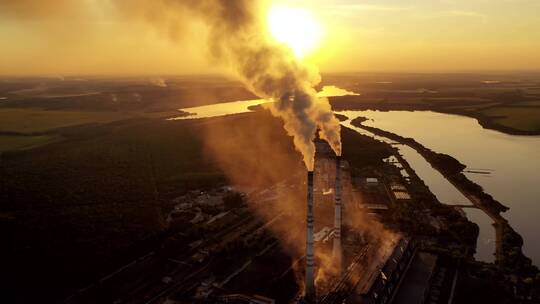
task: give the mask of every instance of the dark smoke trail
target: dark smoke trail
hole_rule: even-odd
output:
[[[269,37],[264,13],[267,8],[264,2],[251,0],[169,0],[153,1],[139,0],[136,5],[148,9],[143,11],[149,12],[153,20],[160,20],[158,25],[162,25],[162,20],[170,20],[170,11],[184,11],[177,17],[190,15],[202,20],[209,30],[208,45],[213,59],[231,68],[252,92],[260,97],[274,101],[270,108],[273,114],[283,119],[285,128],[289,135],[293,136],[295,147],[303,154],[305,164],[309,170],[313,169],[313,160],[315,149],[312,141],[318,128],[320,137],[328,141],[337,154],[341,155],[340,127],[339,122],[334,116],[327,99],[317,97],[314,86],[320,82],[320,76],[316,70],[303,64],[296,59],[291,50],[280,45]],[[117,0],[120,9],[132,7],[134,2]],[[156,17],[156,14],[165,14],[168,18]],[[156,7],[164,12],[158,12]]]
[[[326,98],[317,98],[314,86],[320,82],[320,76],[315,68],[305,65],[296,59],[292,51],[270,38],[266,23],[267,19],[268,3],[264,0],[106,0],[84,1],[52,0],[35,1],[27,0],[0,0],[0,17],[25,19],[50,18],[56,19],[86,18],[87,13],[99,8],[108,9],[111,3],[118,13],[129,21],[137,21],[141,19],[148,21],[157,29],[175,40],[185,34],[192,34],[189,30],[193,23],[202,23],[207,31],[209,48],[212,59],[216,62],[232,69],[251,91],[262,98],[275,101],[270,107],[273,114],[283,119],[285,129],[294,139],[295,147],[303,154],[305,163],[308,169],[313,169],[314,146],[312,142],[315,133],[318,129],[320,137],[328,141],[337,154],[341,155],[340,126]]]

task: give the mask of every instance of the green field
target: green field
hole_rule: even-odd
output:
[[[498,107],[494,108],[486,109],[480,113],[492,118],[492,121],[503,126],[523,131],[540,132],[540,108],[532,107]]]
[[[537,100],[533,101],[526,101],[517,103],[516,105],[523,106],[531,106],[540,107],[540,100]]]
[[[143,118],[159,118],[180,115],[181,113],[177,111],[151,112],[97,112],[75,111],[57,111],[37,109],[9,108],[0,108],[0,153],[6,151],[32,148],[44,145],[56,140],[63,138],[58,133],[56,129],[88,124],[103,124],[121,120],[140,117]]]
[[[59,138],[54,135],[27,136],[0,136],[0,153],[2,152],[14,150],[28,149],[36,147],[47,144],[53,142]]]
[[[61,110],[57,111],[37,109],[9,108],[2,108],[0,111],[0,132],[12,132],[25,133],[44,132],[60,128],[78,125],[94,123],[108,123],[114,121],[137,117],[165,117],[180,113],[175,111],[159,112],[144,112],[140,111],[126,112],[98,112],[76,111],[67,111]]]

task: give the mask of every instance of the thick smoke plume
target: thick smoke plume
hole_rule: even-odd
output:
[[[313,142],[315,134],[319,129],[319,136],[328,141],[337,154],[341,155],[340,126],[339,122],[334,116],[327,98],[317,98],[314,86],[320,82],[320,77],[316,69],[301,63],[293,54],[291,50],[277,43],[269,36],[264,13],[267,8],[265,2],[250,0],[188,0],[134,1],[123,1],[117,0],[117,4],[121,10],[141,13],[155,24],[168,30],[176,31],[179,27],[176,22],[181,22],[182,16],[195,16],[208,29],[208,44],[211,56],[214,60],[231,68],[251,91],[260,97],[275,102],[269,106],[273,114],[283,119],[285,128],[289,135],[293,136],[295,146],[302,154],[307,168],[312,171],[315,148]]]
[[[197,37],[207,35],[207,44],[212,61],[233,71],[254,94],[274,102],[270,107],[273,114],[283,119],[285,129],[294,139],[295,147],[303,154],[305,163],[309,170],[313,168],[314,145],[312,141],[318,129],[320,137],[328,141],[337,154],[341,154],[340,127],[338,120],[334,117],[327,99],[317,98],[314,86],[320,82],[320,76],[315,68],[305,65],[296,58],[291,50],[272,39],[267,28],[267,19],[268,3],[264,0],[106,0],[84,1],[50,0],[39,1],[23,0],[0,0],[0,17],[13,18],[24,20],[46,19],[51,20],[66,20],[77,19],[86,20],[84,24],[92,24],[90,12],[101,11],[105,16],[110,14],[127,23],[139,23],[143,20],[151,24],[153,28],[180,44],[188,46],[197,45]]]

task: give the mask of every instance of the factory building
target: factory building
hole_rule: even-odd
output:
[[[344,265],[342,237],[342,218],[348,208],[359,208],[366,209],[367,213],[377,216],[387,210],[390,203],[411,201],[411,197],[406,187],[399,183],[394,181],[389,185],[384,182],[384,178],[376,173],[370,172],[355,179],[356,185],[353,185],[347,162],[336,156],[328,144],[324,141],[317,139],[315,143],[316,148],[313,172],[308,172],[307,189],[307,195],[305,281],[305,291],[303,303],[314,303],[318,297],[314,280],[315,273],[314,242],[324,243],[328,241],[332,241],[331,253],[332,261],[338,270],[337,283],[351,275],[348,265]],[[388,254],[380,268],[363,280],[362,286],[356,286],[354,291],[349,296],[341,298],[350,300],[354,303],[381,304],[389,303],[391,298],[395,293],[415,254],[415,247],[410,238],[400,238]],[[314,234],[316,226],[319,232]],[[354,188],[362,190],[355,192]]]
[[[411,197],[406,187],[400,184],[396,183],[392,183],[390,186],[390,191],[392,194],[395,203],[396,202],[406,202],[411,200]]]
[[[365,179],[365,183],[367,187],[375,187],[379,186],[379,182],[378,178],[372,177],[368,177],[366,178]]]
[[[358,290],[360,296],[353,296],[345,303],[379,304],[384,304],[389,303],[393,294],[397,289],[398,285],[413,257],[416,249],[414,242],[407,238],[402,238],[395,247],[392,253],[388,258],[378,274],[372,277],[372,279]]]

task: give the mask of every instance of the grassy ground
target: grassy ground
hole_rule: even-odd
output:
[[[60,128],[89,124],[102,124],[139,117],[148,118],[160,118],[182,115],[177,109],[213,103],[238,100],[253,99],[254,95],[249,92],[238,82],[214,76],[194,77],[170,77],[156,82],[156,79],[143,77],[119,78],[88,77],[84,79],[69,77],[62,80],[49,78],[0,78],[0,152],[16,149],[37,146],[48,143],[45,137],[18,137],[18,135],[58,135]]]
[[[126,112],[98,112],[76,111],[54,111],[38,109],[10,108],[0,108],[0,132],[14,132],[25,133],[44,132],[59,128],[92,123],[104,123],[136,117],[163,117],[170,116],[180,113],[175,111],[153,112],[144,112],[140,111]]]
[[[475,74],[471,73],[453,74],[426,74],[356,73],[358,74],[324,75],[323,80],[325,85],[334,85],[362,95],[356,96],[346,96],[329,98],[334,108],[340,110],[363,110],[367,109],[384,110],[429,110],[438,112],[465,115],[476,118],[483,127],[498,130],[509,134],[532,135],[540,135],[540,95],[540,73],[519,73],[497,74],[493,73]]]
[[[0,108],[0,153],[7,151],[32,148],[44,145],[56,140],[60,140],[63,138],[56,129],[88,124],[103,124],[133,118],[163,118],[173,116],[181,116],[180,112],[172,110],[171,111],[149,112],[138,111],[124,112],[103,112],[69,111],[60,110],[54,111],[50,110],[19,108]]]
[[[0,136],[0,153],[2,152],[16,150],[24,149],[28,149],[36,147],[50,143],[59,138],[54,135],[27,136]]]
[[[523,131],[536,132],[540,132],[540,107],[496,107],[482,110],[481,113],[489,117],[491,117],[494,122],[503,126]]]
[[[0,131],[27,133],[44,132],[54,129],[76,125],[92,123],[104,123],[127,118],[124,114],[118,113],[96,112],[57,111],[49,111],[37,109],[20,109],[4,108],[0,110]]]
[[[517,103],[517,105],[524,106],[533,106],[540,107],[540,100],[536,100],[534,101],[529,101],[521,102]]]
[[[202,153],[202,144],[196,130],[188,123],[181,122],[174,124],[162,120],[142,119],[107,125],[92,126],[85,128],[73,128],[70,135],[63,140],[29,150],[2,153],[0,164],[0,237],[4,249],[0,253],[1,261],[10,261],[10,266],[0,261],[3,274],[9,274],[8,300],[11,292],[22,295],[17,289],[26,286],[35,286],[36,293],[49,300],[72,289],[87,280],[103,274],[105,269],[113,269],[126,262],[136,243],[149,238],[162,231],[161,204],[171,193],[223,183],[223,176]],[[9,146],[16,147],[13,142],[32,137],[20,136],[8,137]],[[0,275],[0,283],[6,287],[5,276]],[[1,303],[5,295],[0,295]]]

